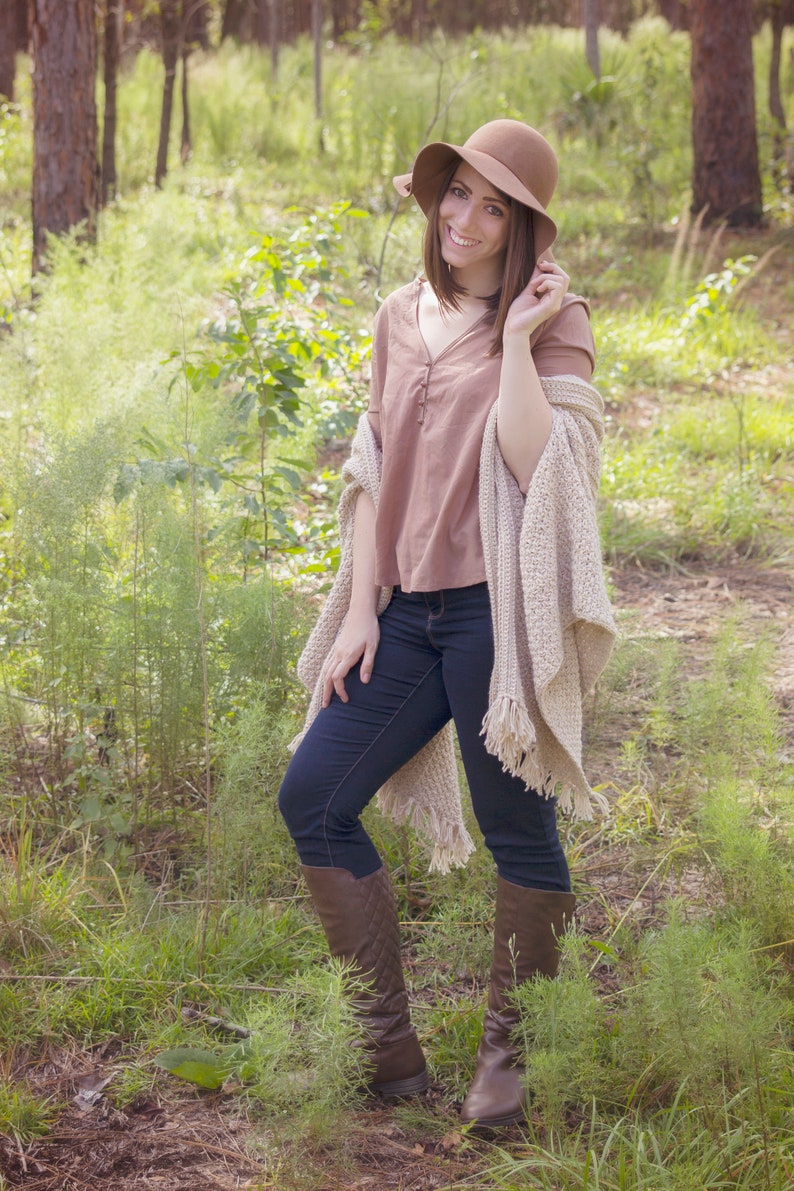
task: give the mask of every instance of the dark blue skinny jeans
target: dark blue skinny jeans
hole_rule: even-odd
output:
[[[517,885],[566,892],[571,889],[568,868],[558,836],[554,801],[543,797],[503,770],[501,762],[487,751],[480,732],[487,705],[493,658],[492,622],[487,584],[432,592],[403,593],[398,587],[380,619],[380,640],[369,684],[361,683],[358,665],[346,676],[347,704],[334,693],[330,705],[320,711],[291,760],[279,793],[279,805],[303,865],[345,868],[361,879],[381,867],[381,860],[359,817],[382,784],[452,718],[456,728],[475,816],[501,877]]]

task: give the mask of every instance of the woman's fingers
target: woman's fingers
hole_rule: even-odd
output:
[[[335,655],[331,655],[326,664],[326,668],[323,687],[323,697],[322,704],[324,708],[330,703],[334,690],[343,702],[348,702],[348,696],[345,687],[344,680],[354,662],[346,663]]]
[[[344,703],[349,700],[345,685],[345,679],[354,666],[360,661],[360,678],[363,683],[368,683],[371,677],[379,641],[379,633],[376,626],[374,632],[366,635],[363,641],[354,638],[354,644],[348,646],[339,639],[326,662],[323,683],[322,707],[328,707],[334,692]]]
[[[555,262],[541,261],[537,264],[529,285],[534,288],[534,293],[555,296],[562,298],[567,291],[570,281],[569,275]]]
[[[570,282],[568,275],[556,262],[538,261],[527,286],[518,296],[512,304],[505,324],[505,335],[532,333],[541,324],[559,311]]]
[[[373,668],[375,655],[377,650],[378,641],[368,642],[365,649],[360,670],[360,676],[362,683],[368,683],[371,677]]]

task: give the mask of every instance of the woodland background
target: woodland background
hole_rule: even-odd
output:
[[[792,1067],[794,626],[792,612],[794,413],[792,222],[793,16],[789,3],[594,3],[148,4],[0,0],[0,351],[0,1187],[54,1188],[489,1188],[784,1191],[794,1180],[794,1071]],[[427,139],[458,139],[492,116],[524,118],[547,133],[561,158],[559,258],[591,302],[608,423],[600,503],[603,548],[622,638],[587,711],[587,769],[613,808],[607,820],[563,827],[580,910],[559,978],[522,991],[522,1030],[534,1100],[526,1126],[484,1139],[460,1129],[455,1108],[471,1075],[487,976],[494,876],[481,846],[465,872],[430,877],[422,841],[367,812],[398,889],[414,1015],[434,1074],[428,1099],[391,1109],[361,1101],[344,972],[329,962],[274,800],[304,703],[293,665],[338,557],[333,511],[347,439],[366,401],[370,322],[380,297],[418,272],[421,217],[390,185]]]

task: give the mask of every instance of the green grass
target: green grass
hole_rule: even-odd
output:
[[[20,1147],[47,1134],[59,1111],[59,1105],[38,1099],[25,1090],[0,1080],[0,1136],[11,1137]]]

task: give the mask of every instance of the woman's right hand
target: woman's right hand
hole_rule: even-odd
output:
[[[327,708],[335,691],[343,702],[349,701],[344,680],[352,668],[361,660],[360,675],[361,681],[365,684],[369,682],[380,637],[379,622],[374,610],[361,613],[355,612],[351,609],[326,661],[324,671],[322,706]]]

